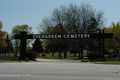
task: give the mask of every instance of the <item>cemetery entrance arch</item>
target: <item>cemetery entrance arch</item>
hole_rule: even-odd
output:
[[[39,39],[37,38],[42,39],[89,39],[87,38],[95,39],[99,39],[99,52],[101,55],[101,38],[102,40],[103,44],[102,42],[103,46],[102,45],[103,49],[102,51],[104,55],[104,39],[107,38],[112,38],[113,36],[113,34],[111,33],[104,33],[104,29],[101,34],[101,30],[99,30],[99,33],[92,33],[94,34],[86,33],[81,33],[73,34],[75,33],[71,34],[73,33],[69,34],[39,34],[27,35],[27,32],[21,32],[21,35],[14,35],[14,39],[20,39],[20,58],[18,59],[23,60],[24,60],[26,56],[26,43],[27,39]]]

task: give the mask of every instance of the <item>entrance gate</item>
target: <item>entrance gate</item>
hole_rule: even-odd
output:
[[[27,35],[27,32],[21,32],[21,35],[14,35],[14,39],[20,39],[20,60],[24,60],[26,56],[26,40],[29,39],[88,39],[89,38],[96,39],[94,38],[99,39],[99,52],[101,56],[101,38],[102,40],[103,44],[102,42],[103,46],[102,44],[103,50],[102,49],[103,54],[102,56],[104,56],[104,51],[105,53],[104,48],[104,39],[107,38],[113,38],[113,34],[111,33],[104,33],[104,29],[101,34],[101,30],[99,30],[99,33],[92,33],[94,34],[86,33],[82,33],[78,34],[80,33],[74,34],[39,34]]]

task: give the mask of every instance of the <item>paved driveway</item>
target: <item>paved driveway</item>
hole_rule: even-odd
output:
[[[110,65],[98,64],[82,63],[62,63],[58,62],[60,63],[54,62],[56,63],[50,62],[24,62],[20,63],[0,63],[0,80],[120,80],[120,73],[119,73],[114,72],[113,74],[113,71],[120,71],[120,65]]]

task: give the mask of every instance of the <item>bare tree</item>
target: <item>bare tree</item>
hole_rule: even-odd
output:
[[[83,3],[79,5],[79,6],[75,4],[70,4],[70,5],[66,7],[67,6],[60,6],[60,8],[56,8],[54,9],[52,14],[51,14],[50,18],[46,19],[48,20],[43,20],[42,25],[41,23],[40,28],[44,28],[45,30],[45,27],[55,26],[59,24],[63,25],[61,26],[64,27],[65,31],[67,31],[67,33],[83,33],[92,32],[92,33],[96,32],[96,30],[100,29],[104,22],[103,16],[103,12],[101,11],[96,11],[90,4],[86,3],[87,4]],[[83,51],[85,47],[87,44],[88,40],[80,39],[78,40],[74,40],[71,42],[77,41],[79,46],[79,50],[81,54],[81,58],[83,58]],[[64,31],[60,32],[63,33],[64,33]],[[80,54],[79,54],[79,58],[80,58]],[[63,29],[62,27],[61,29]]]

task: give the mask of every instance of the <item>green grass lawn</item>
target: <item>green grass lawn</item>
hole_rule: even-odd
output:
[[[37,58],[46,59],[60,59],[60,58],[59,54],[54,54],[54,58],[52,55],[53,54],[44,54],[47,55],[43,57],[41,52],[40,56],[38,53]],[[74,54],[67,54],[66,60],[67,59],[78,59],[79,58],[78,55],[78,53],[75,57]],[[6,54],[7,55],[5,56],[5,54],[2,54],[0,56],[3,57],[8,57],[9,57],[9,54]],[[11,57],[15,57],[14,54],[10,54],[10,58]],[[61,54],[61,58],[63,59],[64,58],[64,54]],[[17,57],[20,57],[20,54],[17,54]],[[87,57],[83,57],[86,59],[87,59]]]
[[[9,54],[6,54],[7,55],[5,56],[5,54],[1,54],[0,53],[0,57],[4,57],[9,57]],[[10,54],[10,57],[15,57],[15,55],[14,54]],[[20,57],[20,54],[17,54],[17,57]]]
[[[120,63],[119,59],[118,61],[90,61],[91,63],[102,64],[120,64]]]
[[[17,60],[15,60],[0,60],[0,62],[13,62]]]
[[[54,58],[52,55],[53,54],[46,54],[46,56],[44,58],[41,53],[40,56],[39,54],[37,58],[46,59],[60,59],[60,58],[59,54],[54,54]],[[79,59],[78,55],[74,56],[74,54],[67,54],[66,60],[67,59]],[[62,53],[61,58],[64,59],[64,54],[63,55]],[[87,57],[84,57],[84,59],[87,59]]]

